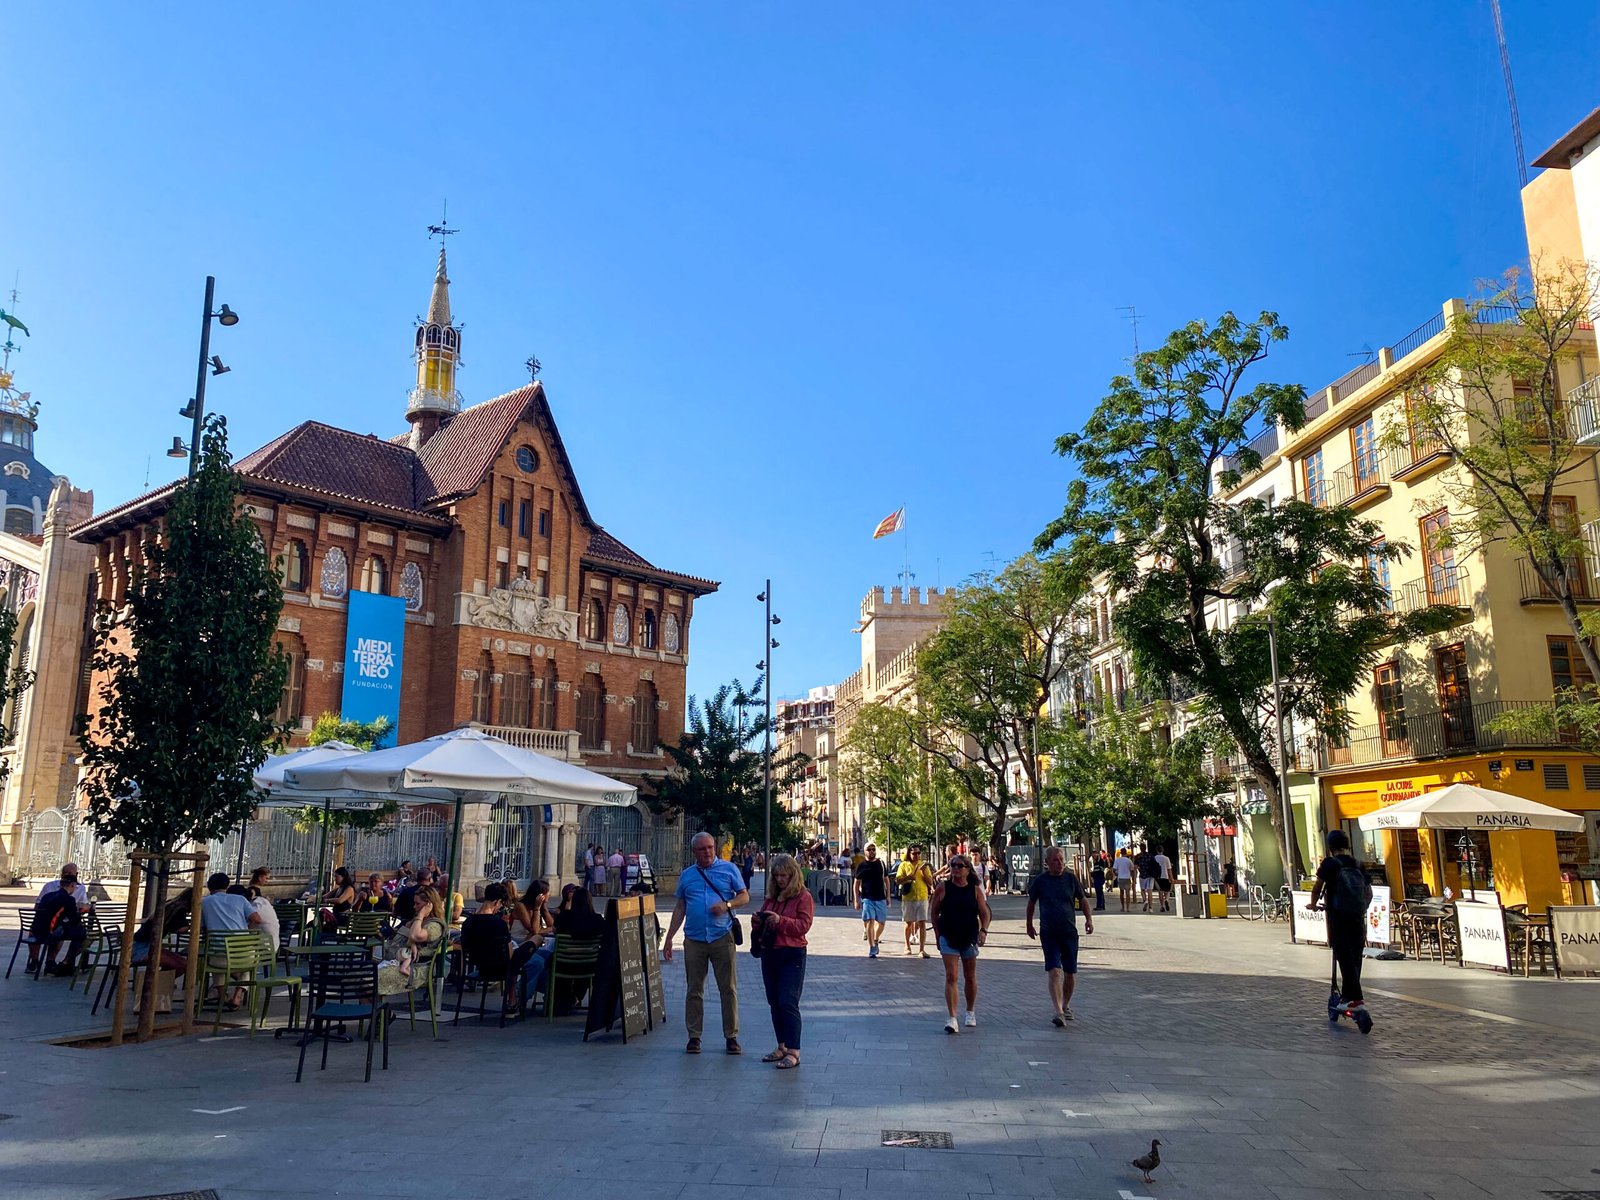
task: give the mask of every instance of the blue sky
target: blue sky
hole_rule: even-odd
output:
[[[724,581],[697,611],[690,690],[751,674],[762,645],[756,593],[770,574],[783,620],[774,686],[781,695],[841,679],[859,664],[852,627],[862,594],[901,570],[901,540],[870,541],[875,522],[904,503],[915,582],[947,585],[1022,550],[1059,508],[1067,474],[1052,439],[1080,424],[1133,347],[1124,306],[1136,304],[1146,345],[1193,317],[1276,308],[1294,334],[1267,366],[1274,376],[1318,388],[1525,254],[1513,152],[1487,0],[1453,4],[778,4],[119,6],[12,5],[7,12],[0,283],[20,274],[18,311],[35,333],[12,365],[43,406],[38,456],[108,506],[172,474],[168,446],[191,388],[203,276],[245,319],[212,342],[234,371],[209,388],[241,454],[307,417],[386,435],[402,429],[413,318],[424,309],[436,250],[424,235],[449,197],[454,311],[465,327],[462,389],[471,403],[519,386],[534,353],[593,512],[618,536],[658,564]],[[1600,13],[1592,3],[1504,0],[1530,159],[1600,102],[1592,86]]]

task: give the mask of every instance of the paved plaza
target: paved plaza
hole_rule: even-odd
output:
[[[61,1049],[45,1039],[88,1028],[88,1003],[57,980],[34,981],[17,972],[0,987],[0,1196],[8,1200],[103,1200],[212,1189],[224,1200],[314,1197],[545,1197],[823,1200],[862,1195],[914,1198],[1033,1196],[1301,1200],[1504,1197],[1600,1191],[1600,985],[1514,980],[1427,963],[1370,963],[1369,1002],[1379,1024],[1370,1038],[1325,1023],[1325,952],[1286,943],[1286,926],[1104,912],[1085,946],[1074,1024],[1052,1028],[1041,967],[1022,930],[1020,900],[998,899],[994,935],[982,957],[978,1029],[944,1033],[940,963],[902,957],[893,924],[883,959],[868,961],[854,914],[843,908],[821,912],[811,940],[802,1069],[778,1073],[757,1060],[773,1044],[756,961],[741,953],[743,1058],[721,1055],[715,1001],[709,1002],[706,1055],[683,1055],[681,958],[666,969],[670,1023],[641,1039],[582,1044],[579,1018],[505,1028],[465,1022],[432,1041],[425,1030],[395,1029],[390,1070],[363,1086],[361,1048],[334,1045],[328,1070],[294,1084],[294,1046],[242,1032],[112,1051]],[[952,1149],[883,1147],[883,1130],[947,1132]],[[1163,1162],[1149,1186],[1127,1162],[1161,1138]]]

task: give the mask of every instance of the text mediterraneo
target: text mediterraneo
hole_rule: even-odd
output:
[[[387,680],[393,671],[395,660],[392,641],[378,638],[359,638],[355,647],[350,651],[358,681],[363,686],[375,686],[377,681]]]

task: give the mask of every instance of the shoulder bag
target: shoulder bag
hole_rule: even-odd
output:
[[[738,916],[732,913],[731,906],[729,912],[732,923],[731,930],[735,946],[742,946],[744,942],[744,934],[742,924]],[[705,870],[696,864],[696,868],[712,891],[726,904],[730,902],[731,898],[722,894]]]

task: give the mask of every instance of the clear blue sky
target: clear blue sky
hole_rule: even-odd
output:
[[[212,342],[234,371],[210,386],[241,454],[307,417],[386,435],[402,430],[413,318],[424,309],[436,249],[424,235],[449,197],[454,310],[466,327],[462,389],[471,403],[519,386],[534,352],[593,512],[617,535],[658,564],[724,581],[697,611],[691,690],[752,673],[762,645],[756,593],[770,572],[783,619],[774,687],[782,695],[843,678],[859,661],[852,626],[862,594],[901,569],[901,540],[870,541],[877,519],[905,503],[916,582],[945,584],[1021,551],[1059,507],[1067,473],[1052,439],[1079,424],[1131,350],[1130,303],[1146,344],[1190,318],[1277,308],[1295,335],[1269,369],[1316,388],[1525,254],[1513,154],[1487,0],[1451,4],[851,4],[389,5],[9,6],[3,19],[6,115],[0,140],[0,283],[20,272],[20,314],[35,334],[13,366],[43,406],[38,456],[110,505],[172,475],[164,454],[191,386],[203,276],[245,319]],[[1600,102],[1593,85],[1600,12],[1592,3],[1504,0],[1530,158]]]

